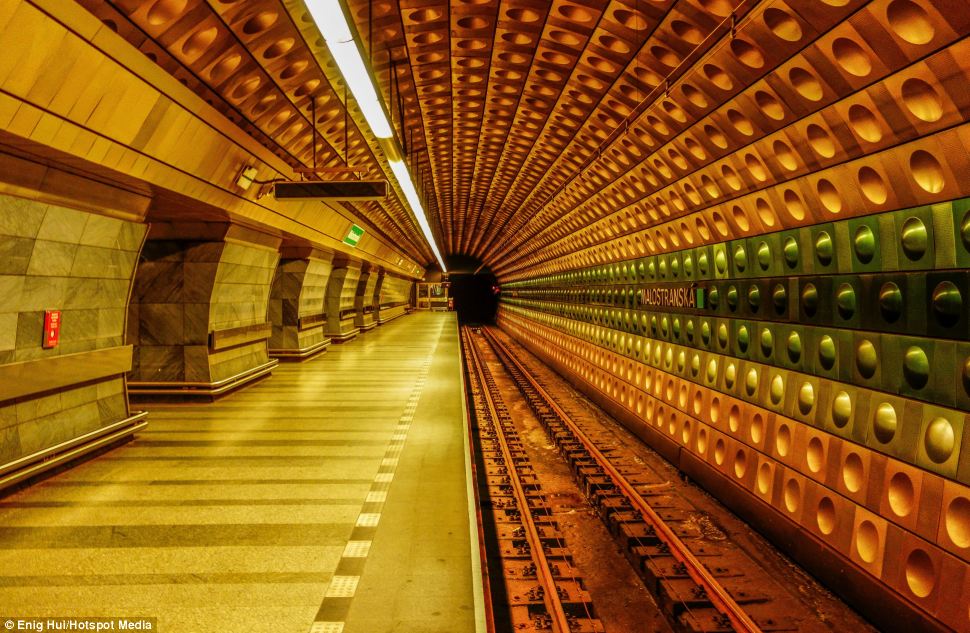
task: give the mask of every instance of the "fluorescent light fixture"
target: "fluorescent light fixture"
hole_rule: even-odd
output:
[[[351,32],[339,0],[307,0],[306,4],[311,16],[316,23],[343,77],[359,106],[373,133],[379,138],[390,138],[393,134],[359,50]]]
[[[434,253],[440,265],[443,272],[447,272],[445,264],[433,237],[426,215],[411,178],[407,167],[403,160],[389,160],[389,164],[417,220],[419,225]]]
[[[386,148],[388,139],[396,146],[392,130],[351,30],[340,0],[304,0],[309,12],[321,33],[344,79],[358,104],[363,115],[375,136],[384,141],[380,144]],[[406,164],[396,156],[388,155],[388,162],[428,243],[434,252],[443,272],[448,272],[434,238],[425,212],[418,196]]]

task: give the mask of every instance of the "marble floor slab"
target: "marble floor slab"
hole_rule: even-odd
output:
[[[374,330],[303,364],[281,364],[269,379],[210,404],[149,407],[149,428],[128,444],[0,500],[0,617],[110,617],[155,618],[162,633],[233,631],[285,633],[479,630],[481,602],[470,538],[458,332],[454,313],[417,313]]]

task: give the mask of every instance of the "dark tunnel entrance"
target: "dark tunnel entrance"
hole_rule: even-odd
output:
[[[498,306],[498,283],[491,271],[480,262],[470,258],[455,257],[448,262],[449,270],[450,292],[460,324],[489,324],[494,322]]]

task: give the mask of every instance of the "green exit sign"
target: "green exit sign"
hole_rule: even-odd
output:
[[[347,235],[343,240],[344,243],[352,247],[356,247],[364,233],[364,229],[353,223]]]

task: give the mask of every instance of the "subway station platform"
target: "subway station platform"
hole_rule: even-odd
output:
[[[129,443],[0,501],[0,616],[91,616],[157,618],[158,630],[168,633],[218,631],[283,633],[468,632],[484,629],[473,499],[470,495],[458,331],[454,313],[419,312],[384,326],[303,364],[281,364],[269,379],[211,404],[150,407],[150,427]]]

